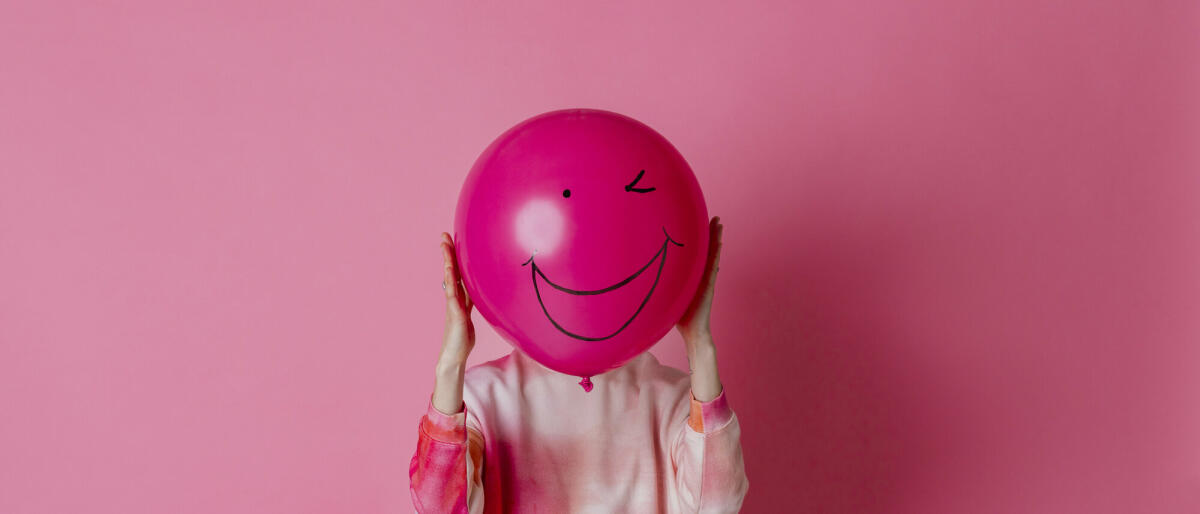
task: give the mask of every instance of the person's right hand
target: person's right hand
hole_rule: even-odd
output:
[[[446,308],[445,325],[443,341],[435,372],[435,386],[431,401],[435,408],[445,414],[453,414],[461,411],[463,407],[463,385],[467,358],[475,343],[475,333],[471,317],[473,305],[460,279],[454,243],[449,234],[442,233],[441,249],[444,263],[443,270],[443,287],[445,291]]]
[[[444,263],[443,276],[446,304],[445,328],[442,349],[438,364],[453,365],[463,365],[475,344],[475,333],[471,317],[473,305],[460,279],[454,243],[449,233],[442,233],[441,249]]]

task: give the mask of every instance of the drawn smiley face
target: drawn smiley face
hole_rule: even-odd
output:
[[[612,369],[648,348],[672,327],[690,301],[703,268],[707,214],[697,180],[679,152],[658,133],[636,120],[609,111],[577,109],[550,112],[527,120],[504,133],[480,156],[464,184],[456,215],[456,237],[465,286],[483,316],[514,345],[550,369],[585,377]]]
[[[629,326],[650,300],[662,276],[667,260],[667,251],[671,245],[682,247],[683,245],[672,238],[663,228],[664,240],[660,248],[647,263],[619,282],[600,289],[586,290],[573,289],[562,286],[549,279],[538,266],[533,255],[521,266],[531,266],[531,275],[534,292],[545,316],[556,329],[570,337],[586,341],[602,341],[613,337]],[[557,322],[546,307],[538,282],[539,278],[552,288],[567,294],[581,296],[591,296],[609,293],[628,285],[652,267],[658,268],[654,272],[654,279],[644,297],[630,316],[617,328],[607,335],[599,336],[587,336],[570,331]],[[627,185],[625,190],[643,193],[653,191],[655,187],[637,191]],[[564,190],[563,196],[569,198],[570,190]],[[644,170],[637,175],[639,180]]]

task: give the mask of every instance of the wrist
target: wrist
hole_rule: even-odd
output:
[[[684,340],[690,354],[694,349],[706,349],[714,347],[713,339],[710,332],[706,330],[684,335]]]
[[[708,402],[720,394],[722,388],[717,368],[716,349],[711,342],[688,347],[689,372],[691,379],[691,389],[693,397],[701,402]]]
[[[716,359],[716,349],[711,337],[702,338],[690,339],[686,341],[686,349],[689,362],[694,363],[703,362]]]

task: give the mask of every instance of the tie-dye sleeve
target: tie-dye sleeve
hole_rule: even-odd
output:
[[[483,491],[481,477],[483,438],[477,430],[467,427],[465,406],[457,414],[448,415],[439,411],[430,403],[425,414],[420,420],[417,448],[410,465],[410,490],[414,506],[419,513],[438,513],[471,514],[483,512]]]
[[[690,401],[691,409],[686,423],[680,422],[679,433],[672,446],[672,457],[675,468],[675,481],[685,512],[738,512],[748,489],[740,441],[740,426],[722,391],[715,399],[702,403],[692,396]]]

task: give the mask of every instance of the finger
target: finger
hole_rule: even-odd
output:
[[[718,244],[714,254],[712,268],[710,272],[710,287],[715,284],[720,268],[721,246],[722,245]]]
[[[714,272],[719,267],[720,257],[723,246],[723,234],[724,226],[721,224],[717,224],[715,228],[713,239],[715,243],[711,245],[712,249],[714,266]]]
[[[710,221],[708,228],[708,245],[706,249],[706,264],[710,263],[712,255],[712,250],[718,241],[717,236],[718,236],[717,229],[719,221],[719,217],[713,217]]]
[[[455,284],[456,296],[460,301],[460,305],[464,310],[464,312],[469,312],[469,305],[468,307],[469,298],[466,293],[465,288],[462,282],[460,272],[457,261],[457,257],[456,246],[448,234],[443,233],[443,237],[447,240],[446,244],[450,247],[450,260],[454,276],[454,281],[448,284]]]
[[[719,222],[719,218],[714,218],[714,224],[712,232],[710,236],[710,250],[708,284],[708,293],[711,295],[715,287],[720,265],[721,251],[723,247],[723,226]]]
[[[715,231],[719,221],[719,217],[715,217],[710,220],[709,231],[709,238],[705,261],[704,268],[699,281],[693,301],[696,305],[702,305],[705,300],[710,297],[710,293],[714,276],[715,265],[714,260],[714,250],[719,243],[719,234]]]
[[[716,265],[716,259],[720,249],[721,245],[722,226],[719,217],[713,217],[710,223],[710,228],[709,241],[706,258],[706,277],[710,276],[715,271]]]
[[[447,311],[454,316],[466,316],[467,312],[464,307],[462,299],[462,291],[457,285],[459,280],[455,263],[454,254],[450,244],[442,242],[441,246],[445,265],[444,270],[443,284],[445,291],[447,303]]]
[[[452,250],[446,242],[441,242],[440,247],[443,259],[443,288],[448,301],[456,301],[456,296],[457,288],[454,286],[456,278],[454,267]]]
[[[464,302],[464,306],[468,314],[472,311],[473,307],[473,302],[470,296],[469,292],[465,287],[465,283],[463,283],[463,290],[462,288]]]

